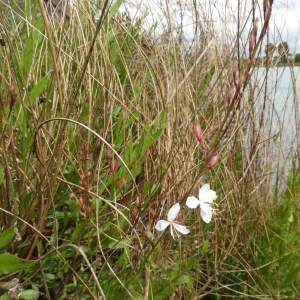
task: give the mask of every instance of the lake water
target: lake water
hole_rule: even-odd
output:
[[[264,120],[263,124],[265,129],[264,138],[274,137],[266,142],[266,148],[267,154],[265,158],[270,166],[272,171],[277,174],[281,182],[285,181],[287,172],[291,168],[293,160],[300,149],[300,141],[298,140],[299,132],[299,111],[300,107],[299,103],[300,87],[300,67],[290,68],[286,67],[267,68],[256,68],[253,76],[252,85],[255,85],[256,112],[259,116],[265,106],[265,108],[263,116]],[[276,180],[276,175],[274,175],[272,181]]]

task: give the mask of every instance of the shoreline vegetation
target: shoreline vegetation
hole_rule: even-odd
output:
[[[277,60],[269,62],[265,60],[257,59],[255,62],[255,66],[258,67],[270,68],[271,67],[298,67],[300,66],[300,62],[298,61],[291,60],[290,62],[285,62],[277,61]]]
[[[122,5],[133,5],[131,1],[117,1],[0,0],[0,300],[57,300],[113,300],[254,299],[300,299],[300,177],[299,172],[300,118],[296,101],[290,117],[277,111],[274,89],[267,72],[263,72],[263,80],[258,80],[252,71],[268,36],[274,1],[230,0],[230,5],[238,5],[219,17],[231,26],[216,27],[216,8],[215,1],[204,1],[209,7],[204,7],[197,1],[160,2],[157,7],[163,31],[159,38],[153,39],[153,30],[142,27],[147,17],[141,10],[133,17],[121,11]],[[276,46],[268,43],[265,64],[273,64],[278,56],[282,65],[290,64],[288,45],[284,41]],[[298,151],[287,146],[286,161],[281,161],[282,145],[288,146],[287,132],[280,126],[283,121],[296,125],[293,139]],[[188,49],[183,34],[186,15],[194,25],[194,37]],[[236,23],[236,42],[232,43],[231,31]],[[279,109],[290,104],[282,96]],[[291,90],[297,100],[295,77],[291,76],[295,88]],[[272,129],[273,123],[279,126],[275,135]],[[190,4],[188,15],[184,9]],[[75,4],[67,10],[69,3]]]
[[[295,55],[289,53],[289,47],[287,42],[283,41],[275,45],[272,43],[268,43],[265,47],[265,56],[263,57],[257,57],[255,60],[255,65],[261,67],[287,67],[296,66],[294,67],[300,66],[300,53],[296,53]]]

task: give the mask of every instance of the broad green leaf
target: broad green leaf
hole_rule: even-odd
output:
[[[10,300],[8,294],[9,293],[6,293],[0,296],[0,300]]]
[[[30,300],[34,300],[38,299],[38,298],[40,294],[38,290],[30,289],[26,290],[25,290],[20,293],[19,298],[19,299]]]
[[[48,281],[52,281],[56,280],[57,277],[53,274],[49,273],[45,273],[45,277],[47,280]]]
[[[44,92],[47,87],[49,78],[48,76],[44,76],[46,77],[41,78],[37,83],[32,89],[29,94],[29,97],[32,102],[37,98]]]
[[[21,63],[22,68],[24,76],[25,77],[27,77],[28,74],[33,60],[35,47],[35,39],[32,34],[27,40],[26,44],[22,54]]]
[[[37,30],[41,29],[43,25],[43,21],[41,20],[40,19],[39,23],[34,26],[34,28],[28,37],[21,55],[21,66],[23,73],[24,78],[26,78],[27,77],[32,64],[33,59],[35,54],[36,48],[40,40],[41,33]]]
[[[4,254],[0,254],[0,274],[7,274],[14,273],[14,272],[26,270],[32,267],[35,263],[31,261],[27,261],[19,258],[16,256],[9,253],[2,253]]]
[[[2,249],[10,243],[11,243],[15,235],[14,228],[10,228],[8,229],[7,229],[0,233],[0,250]]]
[[[139,145],[139,150],[140,156],[143,156],[148,149],[156,142],[158,141],[166,127],[167,127],[168,115],[169,111],[167,107],[158,117],[155,118],[153,126],[150,128],[145,128],[141,137]]]

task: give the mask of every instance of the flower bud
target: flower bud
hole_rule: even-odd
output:
[[[207,166],[210,171],[215,165],[218,161],[219,160],[219,156],[216,152],[214,155],[212,155],[208,161],[208,162]]]
[[[203,134],[199,123],[195,123],[194,127],[194,131],[196,138],[199,143],[201,143],[201,142],[203,138]]]
[[[124,191],[126,191],[127,183],[127,182],[126,178],[123,178],[122,181],[122,183]]]
[[[236,85],[236,93],[239,94],[240,94],[242,86],[242,81],[240,80],[239,79]]]
[[[119,167],[119,160],[115,158],[113,158],[110,163],[110,169],[112,174],[115,175],[115,174]]]

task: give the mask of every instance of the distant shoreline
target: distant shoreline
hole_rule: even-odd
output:
[[[258,67],[266,67],[264,68],[269,67],[300,67],[300,62],[292,62],[288,63],[290,62],[285,63],[281,62],[275,63],[266,63],[259,62],[255,63],[255,66]]]
[[[291,59],[287,61],[277,61],[279,60],[267,61],[266,59],[262,58],[257,58],[255,62],[255,66],[260,67],[300,67],[300,61],[296,61],[293,59]]]

